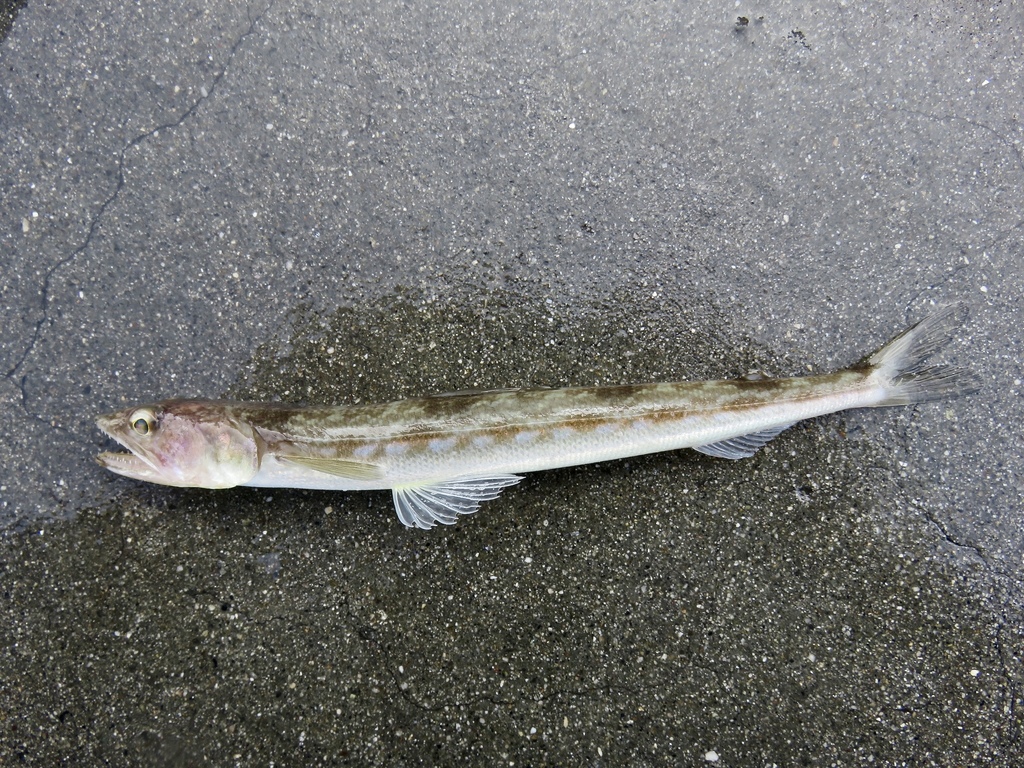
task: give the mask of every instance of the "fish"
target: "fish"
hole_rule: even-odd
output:
[[[926,362],[949,342],[968,314],[963,303],[943,306],[863,359],[835,373],[786,378],[752,375],[723,380],[561,388],[522,388],[432,395],[388,403],[328,406],[193,399],[174,399],[128,408],[97,418],[98,428],[128,451],[99,453],[99,465],[126,478],[171,486],[217,489],[239,486],[336,490],[390,490],[399,520],[406,526],[424,529],[453,524],[522,479],[524,473],[689,448],[709,456],[735,460],[749,457],[796,422],[849,409],[908,405],[945,399],[978,391],[980,379],[967,369]]]

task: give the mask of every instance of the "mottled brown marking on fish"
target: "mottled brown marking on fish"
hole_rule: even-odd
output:
[[[723,380],[720,384],[731,385],[738,390],[749,391],[759,391],[774,392],[786,386],[785,379],[764,378],[760,379],[743,378]]]
[[[645,394],[650,391],[651,387],[656,385],[646,385],[627,384],[623,385],[597,386],[589,388],[580,388],[580,392],[589,395],[599,402],[616,401],[629,401],[636,398],[638,395]]]

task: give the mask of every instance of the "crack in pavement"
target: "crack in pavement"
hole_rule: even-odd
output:
[[[922,514],[925,520],[933,526],[939,533],[940,538],[953,547],[973,554],[988,570],[992,570],[992,565],[989,561],[984,552],[979,546],[960,540],[948,531],[946,527],[932,512],[927,509],[922,507]]]
[[[1009,149],[1016,158],[1016,163],[1024,172],[1024,150],[1010,138],[994,128],[977,120],[953,114],[933,114],[925,111],[906,108],[901,108],[896,111],[917,116],[929,120],[941,122],[961,122],[991,134],[1000,143]]]
[[[245,41],[254,34],[257,26],[271,11],[277,0],[270,0],[264,9],[254,17],[249,14],[249,26],[233,43],[221,68],[203,94],[175,120],[157,125],[129,140],[119,151],[117,165],[117,181],[114,189],[100,205],[98,210],[89,222],[86,234],[81,244],[46,270],[40,290],[40,309],[42,314],[36,322],[27,345],[12,367],[4,373],[4,379],[17,381],[23,410],[31,417],[51,427],[67,431],[30,409],[26,389],[27,374],[21,374],[23,367],[37,346],[44,327],[50,318],[50,289],[55,275],[62,269],[73,262],[87,250],[106,212],[118,197],[126,182],[124,173],[125,159],[128,152],[162,130],[171,130],[180,126],[197,112],[201,105],[214,96],[219,85],[228,71],[235,56]]]
[[[919,510],[922,518],[938,532],[939,538],[952,547],[964,553],[971,553],[986,570],[996,572],[982,547],[964,540],[958,539],[928,507],[915,498],[911,498],[910,489],[901,485],[903,492],[907,494],[909,504]],[[919,405],[914,405],[911,410],[910,416],[898,430],[901,437],[901,449],[903,453],[903,461],[909,462],[913,455],[910,445],[911,441],[911,426],[921,414]]]

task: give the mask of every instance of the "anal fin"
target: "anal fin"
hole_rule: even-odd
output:
[[[398,487],[393,489],[393,501],[400,521],[406,526],[428,529],[439,523],[447,525],[454,524],[459,515],[471,514],[477,510],[482,502],[496,498],[503,489],[519,482],[522,478],[517,475],[504,474],[489,476],[451,479],[430,484]]]
[[[694,446],[694,450],[710,456],[736,460],[751,457],[762,447],[783,431],[789,428],[792,423],[773,427],[754,433],[743,435],[717,442],[699,446]]]

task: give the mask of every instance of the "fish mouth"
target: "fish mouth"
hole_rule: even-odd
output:
[[[159,482],[160,472],[150,459],[140,453],[136,453],[132,446],[128,445],[119,437],[117,427],[119,414],[111,414],[97,418],[96,425],[106,436],[125,448],[128,452],[102,452],[94,458],[100,466],[117,474],[131,478],[151,482]]]
[[[103,452],[95,457],[98,464],[108,470],[120,475],[135,479],[152,482],[156,482],[159,475],[155,468],[144,459],[132,453],[116,452]]]

